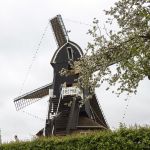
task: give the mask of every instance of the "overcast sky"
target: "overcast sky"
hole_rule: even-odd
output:
[[[6,142],[7,141],[14,140],[14,135],[17,134],[20,139],[30,139],[37,132],[44,127],[47,113],[47,103],[48,97],[24,109],[27,113],[20,111],[17,112],[13,103],[13,99],[18,96],[30,64],[39,42],[45,27],[48,23],[48,20],[58,14],[61,14],[67,29],[72,31],[69,34],[70,39],[80,45],[83,50],[86,48],[87,42],[91,40],[89,36],[86,34],[94,17],[98,18],[102,25],[106,17],[103,14],[103,10],[108,8],[117,0],[109,0],[105,1],[95,0],[37,0],[0,0],[0,127],[2,131],[2,140]],[[128,125],[132,125],[136,123],[142,125],[150,123],[150,111],[149,107],[150,103],[150,97],[149,93],[150,81],[146,80],[142,81],[138,89],[138,94],[131,97],[129,101],[124,101],[124,96],[118,98],[110,92],[106,92],[104,87],[96,89],[96,93],[108,123],[112,129],[118,127],[119,123],[123,121]],[[49,25],[46,34],[28,77],[23,88],[23,93],[25,93],[48,83],[52,82],[53,76],[53,71],[50,65],[50,61],[57,47],[50,27]],[[34,114],[39,117],[38,119],[26,113]],[[129,102],[129,105],[127,111],[124,109]],[[122,119],[125,111],[126,111],[126,115],[124,119]]]

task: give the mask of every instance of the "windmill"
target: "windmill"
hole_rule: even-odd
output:
[[[20,96],[14,99],[14,102],[17,110],[23,109],[25,107],[39,100],[48,95],[49,95],[48,108],[48,112],[45,127],[36,134],[39,135],[43,135],[47,136],[54,135],[63,135],[70,134],[73,132],[77,132],[91,130],[100,130],[109,128],[107,124],[95,94],[92,95],[89,99],[85,101],[85,99],[89,93],[87,89],[80,89],[77,85],[79,74],[77,70],[68,76],[60,75],[62,68],[72,71],[72,62],[77,61],[81,56],[82,58],[83,53],[80,47],[74,42],[70,41],[64,24],[60,15],[58,15],[51,19],[50,22],[58,47],[53,56],[50,63],[52,65],[54,72],[53,82],[39,88],[30,92]]]

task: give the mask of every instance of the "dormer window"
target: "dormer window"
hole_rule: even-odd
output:
[[[67,47],[68,59],[71,60],[69,59],[73,60],[73,51],[71,47]]]

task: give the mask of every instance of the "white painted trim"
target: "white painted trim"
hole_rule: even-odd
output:
[[[68,44],[66,43],[63,45],[58,49],[56,51],[54,54],[54,56],[52,58],[51,63],[56,63],[53,61],[57,58],[56,57],[61,49],[66,45]]]
[[[52,58],[51,63],[55,63],[55,60],[57,56],[61,49],[69,43],[70,44],[76,48],[79,52],[82,57],[83,53],[79,46],[78,46],[70,41],[69,41],[66,43],[57,50],[56,51],[54,54],[54,56]]]
[[[68,43],[72,44],[72,45],[78,49],[81,56],[83,55],[83,53],[80,48],[80,47],[70,41]]]

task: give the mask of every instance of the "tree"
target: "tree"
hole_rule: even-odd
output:
[[[102,36],[101,31],[98,25],[99,21],[95,18],[93,22],[94,24],[93,29],[89,30],[89,34],[93,37],[93,42],[88,43],[87,51],[83,58],[78,62],[77,61],[75,66],[80,66],[81,70],[80,71],[80,76],[79,81],[82,87],[88,87],[89,85],[93,87],[93,90],[96,86],[100,86],[105,81],[109,83],[108,90],[110,86],[117,85],[117,89],[116,93],[119,94],[126,92],[129,94],[134,92],[135,93],[137,92],[137,88],[140,81],[147,77],[150,79],[150,0],[121,0],[116,2],[114,6],[110,8],[110,10],[105,12],[109,17],[106,23],[110,25],[116,23],[118,26],[118,30],[116,31],[105,29],[105,34]]]

